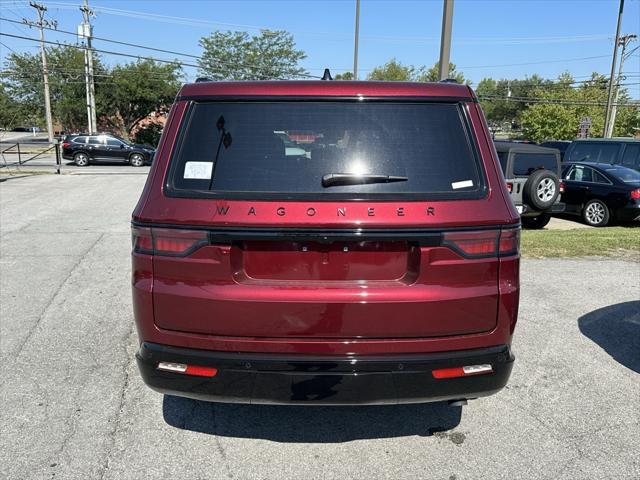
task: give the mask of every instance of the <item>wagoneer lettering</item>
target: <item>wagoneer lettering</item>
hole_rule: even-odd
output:
[[[514,360],[510,345],[518,313],[520,219],[510,200],[482,113],[469,86],[446,83],[279,81],[275,82],[201,82],[183,86],[172,109],[146,185],[132,218],[133,309],[140,342],[136,357],[144,382],[157,391],[204,400],[253,403],[368,404],[446,401],[457,403],[498,392],[507,383]],[[196,167],[212,175],[193,174]]]

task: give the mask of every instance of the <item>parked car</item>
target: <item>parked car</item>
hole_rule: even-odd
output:
[[[125,162],[133,166],[139,167],[152,162],[155,152],[154,148],[146,145],[134,144],[114,135],[106,134],[98,134],[94,135],[84,134],[75,134],[65,136],[62,146],[62,155],[64,159],[73,160],[76,165],[82,167],[87,166],[92,162]]]
[[[560,154],[558,150],[528,144],[496,141],[495,145],[510,196],[522,218],[523,227],[533,229],[540,229],[547,225],[551,218],[551,214],[564,211],[565,206],[560,200],[560,196],[563,186],[560,181],[561,169]]]
[[[519,294],[519,217],[508,195],[476,96],[465,85],[388,82],[277,81],[273,82],[203,82],[185,85],[178,94],[146,186],[132,217],[133,307],[140,343],[136,357],[144,382],[158,391],[205,400],[263,403],[346,404],[448,401],[455,405],[496,392],[506,385],[513,363],[510,344],[517,317]],[[288,155],[280,132],[309,131],[304,155]]]
[[[593,139],[574,140],[567,150],[565,154],[564,160],[568,162],[585,162],[615,164],[634,169],[640,171],[640,140],[628,138],[614,138],[610,139],[598,138]]]
[[[540,146],[548,148],[556,148],[560,153],[561,162],[564,158],[564,156],[567,149],[572,142],[570,141],[562,141],[554,140],[552,141],[547,141],[540,143]]]
[[[588,225],[599,227],[606,226],[614,219],[621,221],[640,221],[640,172],[623,166],[603,163],[580,163],[566,163],[563,168],[563,181],[566,187],[561,199],[566,203],[566,213],[579,214]]]

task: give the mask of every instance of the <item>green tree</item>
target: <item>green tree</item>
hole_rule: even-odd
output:
[[[333,77],[335,81],[336,80],[353,80],[354,78],[353,73],[348,71],[346,72],[337,74]]]
[[[421,67],[420,68],[416,77],[416,81],[425,82],[435,82],[439,81],[439,60],[431,68]],[[448,78],[455,79],[457,83],[464,84],[466,81],[462,72],[456,71],[456,65],[452,63],[449,63],[449,73]]]
[[[492,123],[521,123],[521,113],[526,109],[526,103],[520,99],[529,97],[536,91],[542,88],[553,88],[565,84],[570,85],[574,80],[565,74],[559,78],[557,83],[534,74],[523,79],[505,79],[495,80],[491,78],[485,78],[480,81],[475,91],[480,100],[481,106],[488,121]]]
[[[104,124],[111,129],[118,130],[121,135],[129,138],[142,120],[153,114],[166,114],[170,107],[180,87],[182,72],[179,64],[169,64],[161,63],[150,60],[139,60],[139,61],[114,67],[110,74],[110,87],[105,96],[105,103],[99,122]]]
[[[530,94],[533,99],[522,113],[522,119],[523,131],[527,138],[537,141],[549,139],[572,139],[576,137],[581,119],[590,116],[592,123],[589,134],[593,137],[602,137],[604,128],[604,118],[607,95],[607,79],[603,76],[593,72],[592,78],[573,89],[566,75],[560,78],[552,88],[539,88]],[[634,134],[640,126],[640,116],[636,105],[631,103],[627,90],[620,91],[618,113],[614,132],[614,136],[629,136]]]
[[[156,123],[151,123],[137,130],[134,135],[134,140],[136,143],[150,145],[155,147],[158,145],[163,129],[163,125]]]
[[[85,81],[84,76],[84,55],[82,50],[67,45],[46,48],[48,64],[51,103],[53,120],[61,124],[63,129],[68,131],[85,129],[87,122]],[[43,81],[40,53],[13,53],[8,56],[5,79],[7,93],[19,107],[16,116],[20,118],[20,123],[27,123],[44,126],[44,104]],[[94,65],[97,111],[100,112],[103,106],[104,94],[107,87],[108,75],[99,56],[94,56]]]
[[[306,57],[303,51],[297,49],[292,35],[285,31],[262,30],[259,35],[250,36],[248,33],[239,31],[214,32],[207,37],[202,37],[199,42],[204,51],[198,61],[201,74],[214,80],[266,80],[299,78],[307,73],[298,63]]]
[[[393,81],[433,82],[438,82],[438,73],[439,63],[437,62],[430,68],[423,66],[416,67],[412,65],[405,65],[393,58],[383,65],[373,69],[368,76],[368,80]],[[455,64],[450,63],[450,73],[449,78],[453,78],[459,83],[465,83],[464,75],[460,72],[457,72]]]
[[[24,110],[19,103],[14,100],[7,92],[4,84],[0,82],[0,128],[9,130],[24,123],[26,115]]]
[[[415,78],[416,69],[411,65],[405,65],[393,58],[383,65],[375,68],[370,72],[367,78],[368,80],[385,81],[413,81]]]

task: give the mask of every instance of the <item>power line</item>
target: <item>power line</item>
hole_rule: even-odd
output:
[[[116,52],[102,49],[92,48],[92,51],[98,52],[106,54],[122,56],[131,58],[149,60],[169,64],[199,68],[201,67],[195,64],[189,63],[179,60],[170,60],[160,59],[153,57],[141,55],[129,54],[122,52]],[[250,69],[254,71],[261,71],[265,70],[265,67],[247,64],[235,63],[217,62],[223,65],[230,66],[239,66]],[[70,44],[51,41],[45,41],[45,43],[60,46],[65,46],[78,49],[83,49],[86,47]],[[0,32],[0,36],[5,36],[34,41],[38,41],[35,38]],[[318,79],[322,77],[303,73],[297,73],[295,76]]]
[[[117,52],[94,48],[91,50],[98,52],[107,54],[127,57],[132,58],[150,60],[163,63],[194,67],[198,68],[200,66],[176,60],[167,60],[151,57],[139,55],[129,54],[122,52]],[[45,41],[45,43],[60,46],[64,46],[84,50],[85,47],[76,45],[63,43],[52,41]],[[5,36],[27,40],[38,41],[38,40],[31,37],[17,35],[0,32],[0,36]]]
[[[598,55],[600,56],[581,57],[577,58],[561,59],[541,61],[530,62],[514,63],[510,64],[488,65],[465,66],[455,67],[461,69],[488,68],[510,67],[515,66],[521,66],[541,64],[557,63],[561,63],[573,61],[580,61],[603,58],[609,58],[611,55]]]
[[[200,57],[196,55],[184,53],[152,47],[136,44],[115,40],[102,37],[92,36],[92,39],[126,46],[138,48],[170,54],[199,59]],[[74,32],[57,29],[52,29],[59,33],[61,33],[76,36],[78,32]],[[5,21],[12,23],[22,24],[22,22],[17,21],[10,19],[0,17],[0,20]]]
[[[94,7],[94,10],[110,15],[181,25],[203,27],[214,27],[219,26],[247,30],[268,31],[285,30],[284,28],[223,22],[161,14],[121,9],[110,7]],[[573,42],[580,42],[612,39],[611,35],[607,33],[601,34],[577,35],[545,36],[523,37],[457,37],[452,40],[457,44],[482,44],[486,45],[493,44],[506,45],[539,44]],[[439,37],[413,36],[363,35],[362,39],[388,42],[417,43],[435,43],[439,41]],[[322,37],[329,40],[333,39],[348,40],[354,37],[352,33],[344,32],[306,31],[292,31],[291,33],[298,36]],[[74,4],[53,1],[48,3],[64,9],[76,9]],[[16,4],[21,2],[4,2]]]
[[[0,46],[1,45],[9,50],[14,53],[16,53],[15,50],[14,50],[10,47],[2,42],[0,42]]]
[[[597,56],[583,57],[574,58],[550,60],[530,62],[513,63],[509,64],[486,65],[464,66],[457,67],[458,69],[495,68],[532,65],[540,65],[552,63],[561,63],[575,61],[582,61],[609,57],[609,55],[601,55]],[[115,40],[107,38],[94,36],[92,39],[131,47],[138,48],[186,57],[197,59],[202,58],[196,55],[137,44]],[[70,35],[76,36],[78,33],[62,30],[56,30],[57,32]],[[15,23],[22,23],[1,16],[0,20]],[[189,64],[181,61],[181,65],[199,68],[199,66]],[[111,54],[117,54],[126,55],[128,54],[121,53],[107,52]],[[135,55],[127,55],[136,58],[144,58]],[[363,71],[370,71],[374,69],[359,69]],[[318,76],[308,76],[312,78],[321,78]],[[315,70],[324,70],[324,66]],[[101,9],[97,7],[93,9],[97,11]],[[335,69],[338,70],[350,70],[348,69]],[[165,61],[163,60],[155,59],[158,61]],[[177,62],[168,62],[172,64]]]
[[[524,103],[536,103],[565,105],[577,105],[600,106],[605,106],[607,102],[591,101],[579,101],[555,98],[549,98],[545,99],[541,98],[511,97],[507,99],[509,102]],[[637,108],[640,104],[637,102],[630,102],[628,103],[619,103],[616,105],[620,108]],[[496,100],[505,101],[505,98],[500,96],[479,96],[479,100]]]

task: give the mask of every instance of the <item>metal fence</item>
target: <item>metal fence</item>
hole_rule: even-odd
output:
[[[2,144],[0,155],[2,159],[2,163],[0,163],[0,168],[19,167],[30,163],[35,166],[55,166],[55,174],[60,174],[61,168],[61,159],[60,144],[57,142],[53,144],[49,144],[45,149],[41,143],[17,142],[13,143]]]

